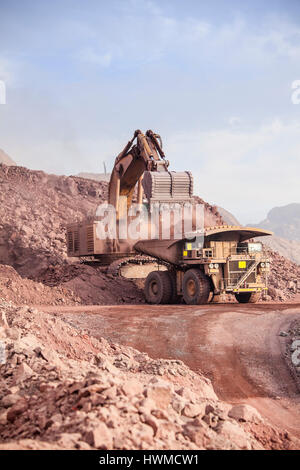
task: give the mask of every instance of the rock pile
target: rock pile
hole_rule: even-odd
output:
[[[5,152],[1,149],[0,150],[0,165],[3,164],[7,165],[8,166],[16,166],[16,164],[10,156]]]
[[[90,215],[94,215],[97,207],[106,197],[107,183],[72,177],[49,175],[41,171],[34,171],[21,167],[0,165],[0,263],[11,265],[23,276],[32,278],[52,264],[60,264],[66,261],[65,226],[71,221],[80,220]]]
[[[100,304],[105,304],[109,305],[127,303],[139,303],[144,302],[144,297],[141,291],[137,288],[135,284],[129,281],[120,279],[111,279],[98,268],[79,264],[50,266],[46,274],[45,281],[41,275],[42,282],[34,281],[26,278],[22,278],[11,266],[0,265],[0,287],[1,297],[7,301],[11,301],[17,305],[71,305],[82,304],[87,305]]]
[[[300,392],[300,320],[295,320],[290,326],[289,330],[286,334],[287,340],[286,344],[287,348],[286,354],[287,360],[293,375],[295,378]]]
[[[258,412],[247,404],[232,405],[219,401],[209,380],[193,372],[180,361],[154,361],[147,355],[131,348],[110,344],[104,339],[98,340],[67,324],[54,315],[50,315],[24,307],[19,308],[5,302],[0,302],[0,347],[2,345],[0,387],[0,449],[10,448],[49,448],[84,449],[249,449],[276,448],[293,448],[294,444],[285,433],[279,433],[264,422]]]
[[[271,273],[269,279],[269,288],[268,293],[270,300],[277,301],[285,301],[292,300],[296,295],[300,293],[300,266],[288,260],[280,255],[276,252],[268,250],[268,254],[271,262]]]
[[[7,301],[11,301],[17,305],[29,304],[38,305],[59,305],[70,304],[72,305],[81,303],[81,298],[75,295],[72,290],[61,286],[53,287],[49,287],[40,282],[36,282],[22,277],[10,266],[0,265],[0,287],[1,297]]]

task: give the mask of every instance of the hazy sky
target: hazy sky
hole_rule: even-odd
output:
[[[195,192],[208,201],[223,206],[244,223],[261,221],[271,207],[300,201],[299,177],[300,169],[300,106],[292,103],[292,83],[300,78],[300,0],[261,1],[171,0],[167,1],[125,0],[59,0],[0,0],[0,80],[5,81],[7,89],[7,105],[0,104],[0,147],[21,165],[60,174],[75,174],[81,171],[102,173],[104,160],[109,170],[117,155],[136,129],[152,129],[160,133],[163,139],[165,152],[173,170],[192,170],[195,180]]]

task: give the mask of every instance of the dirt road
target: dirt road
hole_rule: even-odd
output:
[[[212,380],[216,392],[222,400],[234,403],[243,402],[254,406],[274,425],[287,430],[294,436],[300,437],[300,395],[295,382],[290,373],[284,356],[286,338],[279,336],[280,331],[288,329],[290,323],[300,315],[300,304],[262,304],[242,306],[238,304],[219,304],[206,306],[152,306],[146,305],[108,306],[46,307],[43,311],[60,313],[64,319],[73,325],[87,330],[89,334],[139,349],[146,352],[154,358],[181,359],[195,371],[200,370]]]

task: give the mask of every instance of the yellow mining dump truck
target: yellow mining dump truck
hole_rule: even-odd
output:
[[[239,303],[256,303],[267,288],[268,274],[270,270],[270,262],[264,250],[261,242],[252,241],[254,237],[273,235],[268,231],[249,227],[223,226],[205,228],[203,232],[192,234],[187,238],[180,240],[140,240],[133,246],[136,251],[168,263],[168,269],[153,271],[147,277],[145,284],[145,295],[148,302],[154,304],[163,304],[176,303],[183,298],[186,304],[204,304],[210,301],[213,297],[226,293],[234,294]]]

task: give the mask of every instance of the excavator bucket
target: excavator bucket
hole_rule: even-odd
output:
[[[142,182],[145,195],[150,203],[155,202],[184,202],[191,201],[193,194],[193,177],[191,173],[187,171],[186,172],[152,171],[145,171]]]

